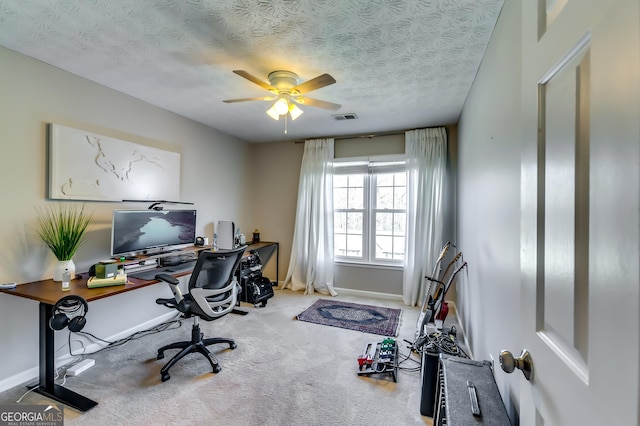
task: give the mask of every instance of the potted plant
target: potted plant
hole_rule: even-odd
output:
[[[75,265],[72,259],[80,245],[84,242],[85,236],[85,232],[94,213],[87,212],[84,205],[80,208],[74,205],[72,206],[58,205],[56,206],[50,206],[46,208],[38,209],[38,223],[39,227],[37,233],[40,238],[52,251],[58,261],[53,278],[54,281],[62,281],[62,273],[68,268],[72,280],[75,276]]]

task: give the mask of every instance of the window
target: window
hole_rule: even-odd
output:
[[[334,197],[334,256],[336,260],[362,263],[398,265],[403,263],[405,251],[406,205],[406,173],[404,161],[353,161],[334,163],[333,193]]]

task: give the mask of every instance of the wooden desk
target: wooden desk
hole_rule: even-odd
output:
[[[53,306],[61,298],[68,295],[76,295],[82,297],[88,302],[97,300],[150,285],[158,283],[158,281],[148,281],[132,278],[128,278],[129,283],[125,285],[94,288],[91,289],[87,287],[88,273],[77,274],[77,278],[71,281],[69,291],[61,291],[61,282],[55,282],[51,279],[32,282],[18,285],[15,289],[0,289],[0,292],[15,295],[21,297],[30,299]],[[191,272],[186,272],[178,275],[186,275]]]
[[[89,302],[158,283],[158,281],[144,281],[131,278],[129,283],[125,285],[105,287],[91,289],[87,288],[88,274],[84,273],[71,282],[71,290],[62,292],[61,283],[50,280],[43,280],[19,285],[14,289],[2,289],[1,292],[34,300],[39,302],[39,383],[33,390],[38,393],[81,411],[87,411],[98,404],[94,401],[55,383],[55,331],[49,327],[49,322],[53,315],[53,307],[60,298],[70,295],[77,295]],[[191,272],[186,272],[178,275],[186,275]]]

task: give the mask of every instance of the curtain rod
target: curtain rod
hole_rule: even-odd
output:
[[[334,141],[348,139],[363,138],[367,138],[371,139],[376,137],[383,136],[404,135],[406,131],[392,131],[388,132],[384,132],[375,134],[363,134],[347,135],[339,137],[333,137]],[[305,141],[301,141],[295,140],[294,142],[295,144],[304,143]],[[310,139],[316,139],[315,137]]]

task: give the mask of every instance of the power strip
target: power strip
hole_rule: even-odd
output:
[[[66,375],[69,376],[76,376],[95,365],[95,360],[91,359],[85,359],[79,363],[74,365],[70,367],[66,370]]]

